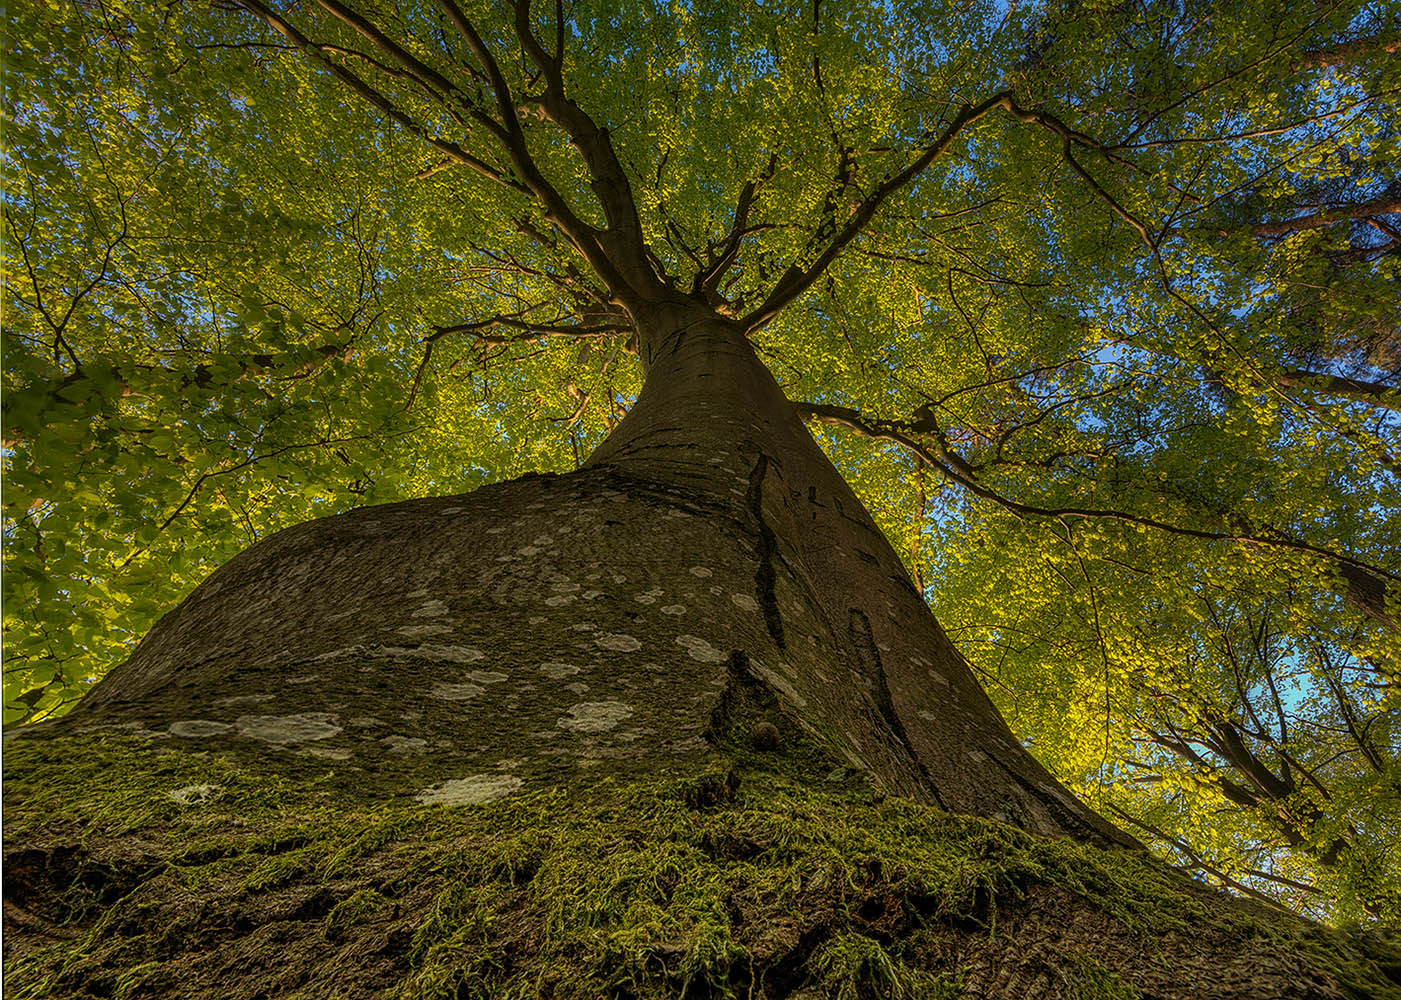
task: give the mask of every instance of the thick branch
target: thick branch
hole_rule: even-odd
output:
[[[1267,526],[1253,527],[1247,524],[1244,530],[1218,531],[1187,527],[1123,511],[1078,507],[1044,507],[1022,503],[998,493],[975,479],[970,465],[940,442],[931,448],[910,435],[929,432],[915,422],[874,420],[853,409],[802,402],[794,404],[801,417],[845,427],[872,439],[887,440],[900,445],[953,482],[1019,516],[1053,519],[1080,517],[1132,524],[1203,540],[1243,543],[1307,554],[1325,559],[1345,579],[1345,599],[1360,611],[1385,625],[1396,627],[1396,618],[1387,612],[1388,579],[1400,579],[1397,575],[1342,553],[1293,539]]]
[[[1322,68],[1349,63],[1358,63],[1371,59],[1392,55],[1401,49],[1401,36],[1393,34],[1370,36],[1311,51],[1305,52],[1294,64],[1295,70]]]
[[[1282,236],[1297,232],[1327,227],[1337,222],[1369,218],[1374,216],[1401,213],[1401,199],[1385,198],[1359,204],[1333,207],[1318,212],[1273,223],[1264,223],[1251,226],[1251,233],[1263,237]]]
[[[1372,405],[1401,411],[1401,389],[1375,382],[1304,370],[1290,370],[1275,376],[1275,383],[1286,388],[1301,388],[1343,397]]]
[[[1169,230],[1179,232],[1194,230],[1226,235],[1243,228],[1256,236],[1264,238],[1285,236],[1293,233],[1325,228],[1336,223],[1373,218],[1377,216],[1401,213],[1401,199],[1391,198],[1380,198],[1365,202],[1323,207],[1316,211],[1273,222],[1246,224],[1242,227],[1232,224],[1200,225]]]
[[[582,157],[589,171],[591,187],[598,198],[605,215],[609,248],[615,266],[628,277],[636,291],[654,294],[657,290],[656,274],[648,263],[637,207],[628,177],[614,149],[607,129],[599,127],[566,92],[563,76],[562,53],[564,26],[557,23],[556,53],[548,54],[530,26],[530,0],[515,0],[515,31],[527,55],[543,75],[546,85],[538,103],[549,119],[564,130]]]
[[[742,239],[749,231],[747,221],[758,185],[752,180],[745,184],[740,193],[734,215],[733,223],[720,252],[708,266],[697,273],[692,286],[692,293],[710,298],[716,294],[719,282],[734,262]]]
[[[257,0],[237,0],[242,8],[260,19],[324,66],[331,75],[398,125],[455,161],[462,163],[480,175],[510,189],[529,194],[534,193],[498,167],[468,152],[457,144],[431,133],[381,93],[347,68],[330,59],[319,45]]]
[[[792,266],[782,276],[770,294],[760,306],[740,321],[744,328],[752,331],[772,321],[784,307],[806,291],[840,253],[867,225],[888,198],[910,183],[947,149],[965,128],[999,107],[1010,109],[1014,106],[1009,92],[1001,92],[975,106],[964,105],[942,134],[916,159],[900,172],[887,178],[870,194],[865,197],[853,215],[831,240],[813,263],[806,268]]]
[[[453,0],[439,0],[439,4],[453,24],[484,71],[497,102],[502,132],[500,138],[513,164],[531,193],[540,201],[548,218],[587,260],[590,266],[615,296],[634,299],[641,291],[634,286],[635,274],[630,281],[605,247],[602,233],[582,220],[555,187],[544,177],[528,148],[516,108],[515,99],[499,64],[471,22]]]

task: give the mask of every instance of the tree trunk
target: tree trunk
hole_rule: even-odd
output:
[[[154,629],[130,660],[104,678],[65,725],[140,725],[201,746],[236,747],[249,741],[302,750],[394,777],[385,791],[410,791],[403,747],[422,745],[433,753],[435,782],[479,780],[500,791],[572,783],[603,759],[612,773],[695,769],[718,711],[743,687],[762,702],[785,743],[804,738],[824,752],[824,763],[868,771],[890,792],[959,813],[993,817],[1042,834],[1067,834],[1104,844],[1133,842],[1076,801],[1021,748],[933,617],[891,546],[809,434],[738,328],[710,311],[672,302],[642,321],[646,387],[627,416],[576,474],[524,478],[464,495],[361,509],[283,531],[232,560]]]
[[[224,565],[158,626],[67,718],[33,729],[8,815],[21,815],[23,835],[7,830],[7,950],[32,980],[63,996],[146,983],[133,995],[198,995],[211,968],[228,996],[256,996],[269,975],[290,993],[285,962],[331,969],[293,983],[305,996],[372,995],[398,981],[402,995],[428,995],[423,971],[449,967],[457,995],[471,995],[465,956],[491,953],[495,976],[521,964],[521,955],[490,951],[524,933],[524,898],[516,880],[467,907],[505,906],[476,944],[440,945],[476,918],[447,906],[483,875],[435,895],[397,869],[393,878],[358,883],[335,875],[348,857],[379,853],[441,804],[529,810],[547,789],[566,790],[530,823],[543,829],[584,811],[608,788],[677,780],[701,830],[706,810],[734,799],[737,777],[756,787],[821,791],[870,781],[884,794],[1113,850],[1116,862],[1148,870],[1133,841],[1071,797],[1020,747],[924,604],[895,553],[803,426],[741,332],[728,320],[689,302],[669,302],[638,318],[646,387],[627,416],[581,470],[561,477],[532,475],[470,493],[366,508],[281,531]],[[1149,996],[1340,996],[1334,973],[1310,973],[1314,959],[1270,950],[1270,969],[1257,970],[1237,930],[1177,934],[1164,968],[1105,914],[1117,876],[1065,875],[1064,850],[1007,833],[998,842],[999,857],[1019,857],[1013,880],[967,875],[986,865],[987,831],[1001,826],[958,826],[957,851],[969,851],[947,897],[890,879],[915,861],[865,863],[819,892],[806,867],[790,876],[821,915],[778,926],[745,916],[759,902],[724,896],[730,957],[701,962],[695,922],[637,956],[599,959],[629,969],[636,985],[655,974],[664,996],[727,991],[747,969],[752,996],[824,996],[819,985],[844,968],[858,985],[964,982],[966,996],[1072,995],[1077,970],[1104,983],[1158,984]],[[85,741],[129,747],[148,771],[141,796],[190,808],[247,778],[192,783],[158,792],[148,783],[227,760],[314,795],[299,833],[274,850],[300,856],[341,833],[354,840],[314,869],[246,878],[225,902],[168,880],[190,863],[188,827],[161,827],[184,848],[152,859],[133,822],[99,834],[71,831],[89,818],[60,821],[48,795],[82,772]],[[151,946],[113,945],[105,965],[49,958],[72,928],[105,935],[142,922],[125,914],[146,892],[151,913],[186,929]],[[386,936],[374,961],[414,969],[416,986],[367,965],[348,982],[339,929],[351,902]],[[284,937],[298,920],[300,957],[272,960],[256,949],[266,921],[280,920]],[[895,960],[885,952],[923,926],[920,906],[932,907],[948,934]],[[278,887],[302,893],[275,917],[244,914],[233,901]],[[981,927],[998,893],[1021,887],[998,927],[1020,927],[1018,943],[987,938]],[[565,881],[538,904],[554,914],[530,954],[546,954],[560,934],[557,898],[592,871]],[[362,832],[366,814],[417,817],[395,835]],[[100,869],[99,907],[71,903],[71,889]],[[607,835],[603,851],[691,833]],[[1207,893],[1177,885],[1203,914],[1230,910]],[[867,879],[885,886],[860,905],[844,889]],[[98,785],[117,782],[118,764],[100,764]],[[537,977],[532,995],[571,995]],[[212,856],[245,858],[248,842]],[[706,831],[699,844],[726,844],[723,835]]]

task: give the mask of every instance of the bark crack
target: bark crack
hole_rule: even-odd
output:
[[[860,608],[850,608],[848,612],[848,632],[850,638],[875,681],[877,708],[897,741],[924,779],[925,784],[939,808],[951,812],[943,799],[930,773],[918,756],[896,711],[878,648],[875,642],[869,618]]]
[[[775,592],[777,574],[775,564],[778,554],[777,537],[765,519],[763,511],[763,482],[769,466],[769,457],[761,451],[750,474],[746,502],[757,523],[759,542],[759,563],[755,576],[756,595],[764,614],[767,629],[780,650],[787,649],[782,619]]]

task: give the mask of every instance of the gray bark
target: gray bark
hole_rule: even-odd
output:
[[[337,996],[487,994],[507,981],[568,997],[573,963],[620,996],[746,995],[800,1000],[834,994],[914,996],[927,988],[984,998],[1137,995],[1167,999],[1396,995],[1382,961],[1347,941],[1307,939],[1307,928],[1170,876],[1143,854],[1040,841],[979,820],[955,820],[868,795],[861,775],[904,797],[1107,846],[1134,842],[1073,799],[1017,744],[934,619],[894,553],[732,322],[676,303],[648,319],[640,345],[649,376],[634,409],[579,472],[527,477],[465,494],[367,508],[287,529],[244,552],[212,575],[67,717],[27,732],[146,734],[143,781],[108,769],[123,803],[144,793],[164,801],[135,826],[82,814],[45,820],[25,798],[57,784],[74,739],[7,775],[7,814],[31,825],[6,843],[6,957],[16,987],[65,996]],[[222,781],[283,781],[297,789],[292,816],[269,834],[241,812],[220,818],[221,788],[165,775],[172,758],[238,764]],[[761,802],[737,802],[735,765],[755,789],[800,787],[812,797],[774,812],[794,830],[775,841]],[[575,899],[587,936],[559,938],[560,895],[625,899],[608,919]],[[621,815],[614,796],[630,787],[679,789],[687,820],[654,792]],[[632,928],[632,899],[645,920],[685,910],[677,940]],[[409,796],[427,804],[503,803],[475,812],[393,808]],[[698,913],[730,944],[704,959]],[[614,947],[614,930],[636,934],[635,949]],[[546,787],[578,794],[510,799]],[[189,829],[217,832],[186,844]]]
[[[521,790],[586,782],[593,776],[689,772],[724,754],[734,726],[773,726],[790,764],[823,773],[837,767],[866,771],[891,792],[954,811],[1009,820],[1031,831],[1127,845],[1134,842],[1072,798],[1017,742],[931,614],[895,553],[847,484],[818,448],[736,324],[688,301],[660,304],[638,321],[647,380],[634,408],[581,470],[565,476],[531,476],[461,495],[366,508],[295,527],[257,544],[212,575],[57,727],[125,726],[211,747],[325,759],[361,796],[411,794],[430,800],[486,800]]]

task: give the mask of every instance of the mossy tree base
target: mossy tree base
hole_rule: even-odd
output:
[[[1248,998],[1401,997],[1395,946],[1377,937],[1353,938],[1231,900],[1180,878],[1140,853],[1040,838],[995,821],[956,816],[876,793],[860,774],[836,771],[817,784],[768,774],[737,754],[738,772],[530,794],[478,806],[442,806],[402,799],[346,807],[330,771],[322,781],[214,753],[191,754],[160,740],[91,734],[9,743],[6,755],[5,955],[7,992],[16,997],[432,998],[437,997],[661,998],[1059,997]]]

